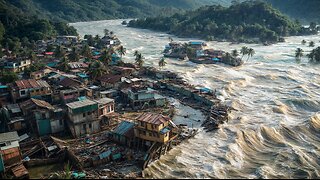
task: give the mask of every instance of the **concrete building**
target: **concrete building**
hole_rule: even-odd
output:
[[[97,102],[88,99],[84,99],[84,100],[71,103],[67,103],[68,111],[68,120],[69,118],[68,125],[70,130],[74,137],[79,137],[83,136],[87,134],[97,133],[100,129],[100,121],[98,118],[99,113],[98,112],[99,107]]]
[[[26,100],[33,97],[40,97],[44,99],[49,100],[51,99],[51,93],[52,93],[50,85],[45,81],[41,80],[29,79],[27,80],[20,80],[13,82],[15,83],[10,84],[10,92],[14,103],[21,101]]]
[[[128,90],[127,94],[129,102],[132,108],[137,109],[149,107],[160,107],[164,106],[166,102],[166,98],[156,93],[156,91],[150,88],[147,88],[138,86],[136,87],[132,87],[132,88]]]

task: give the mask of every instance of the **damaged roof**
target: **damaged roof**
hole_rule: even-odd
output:
[[[102,104],[107,104],[115,101],[113,100],[115,99],[107,98],[103,98],[101,99],[95,100],[97,103]]]
[[[50,87],[50,86],[46,81],[42,80],[29,79],[27,80],[21,80],[15,81],[15,85],[16,85],[18,89],[30,89],[35,88],[33,89],[45,87]]]
[[[26,101],[21,103],[20,105],[22,109],[25,107],[31,106],[33,105],[43,108],[52,110],[55,108],[52,105],[45,101],[37,99],[32,98]]]
[[[97,104],[97,103],[89,99],[85,99],[85,100],[73,102],[72,103],[68,103],[67,105],[69,108],[74,109],[87,106],[93,105]]]
[[[131,122],[127,121],[122,121],[113,131],[113,133],[124,136],[128,137],[132,137],[134,136],[134,132],[133,128],[135,124]]]
[[[1,133],[0,136],[0,142],[4,142],[15,141],[19,140],[19,137],[17,131],[12,131],[14,132]]]
[[[141,121],[152,124],[158,124],[156,125],[162,124],[171,120],[170,119],[168,116],[164,116],[160,114],[146,113],[144,113],[142,114],[136,118],[136,120]]]

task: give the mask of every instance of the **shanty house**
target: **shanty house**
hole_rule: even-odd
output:
[[[114,89],[118,88],[121,83],[121,80],[122,76],[120,75],[107,75],[103,76],[97,79],[100,82],[101,86],[107,89],[112,89],[112,88]]]
[[[0,150],[1,154],[0,165],[0,172],[6,170],[5,167],[21,162],[21,157],[19,143],[19,137],[16,131],[12,131],[14,132],[9,132],[0,134]]]
[[[100,119],[102,116],[107,116],[109,114],[114,112],[115,104],[114,100],[109,98],[101,98],[103,99],[95,100],[98,104],[99,105],[98,109],[99,107],[98,114],[98,115]]]
[[[131,122],[127,121],[123,121],[112,131],[111,136],[112,134],[112,139],[117,142],[121,144],[125,145],[129,147],[131,147],[133,146],[134,138],[134,128],[135,124]]]
[[[175,135],[171,130],[173,129],[168,125],[171,124],[175,126],[169,117],[158,114],[149,113],[145,113],[140,115],[140,116],[136,118],[136,124],[134,130],[135,137],[142,139],[142,140],[154,142],[165,143],[172,139],[176,137],[176,133]]]
[[[71,103],[67,103],[68,111],[68,115],[69,119],[68,123],[70,130],[74,137],[80,137],[87,134],[97,133],[100,129],[100,122],[98,118],[98,109],[99,107],[97,102],[88,99],[84,99],[84,100]]]
[[[56,108],[52,106],[52,105],[45,101],[31,98],[31,99],[24,102],[20,104],[20,106],[23,111],[25,116],[29,121],[31,128],[36,127],[37,129],[33,131],[36,131],[39,135],[40,136],[47,135],[53,133],[57,133],[61,132],[65,130],[63,111],[61,108]]]
[[[162,96],[156,93],[156,91],[150,88],[148,88],[137,86],[138,87],[133,87],[130,89],[129,89],[127,93],[129,102],[132,108],[143,108],[147,106],[148,107],[159,107],[164,106],[166,101],[165,97]]]
[[[46,99],[50,99],[52,91],[51,90],[50,86],[46,81],[40,80],[29,79],[27,80],[20,80],[16,81],[10,85],[10,92],[14,103],[18,102],[16,101],[21,101],[34,97],[40,97]]]
[[[14,60],[7,60],[4,64],[3,68],[8,71],[15,72],[21,72],[23,71],[31,65],[31,60],[29,59],[16,59]]]

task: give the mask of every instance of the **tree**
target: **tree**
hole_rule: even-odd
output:
[[[76,61],[75,62],[79,60],[80,58],[78,53],[76,47],[72,47],[72,51],[70,53],[68,58],[72,61]]]
[[[243,46],[240,51],[240,54],[242,54],[241,60],[245,55],[249,54],[248,53],[248,47],[244,46]]]
[[[107,49],[109,50],[105,49],[102,54],[100,58],[100,59],[104,64],[108,66],[112,61],[112,54],[113,50],[111,49]]]
[[[160,69],[164,67],[164,66],[168,63],[166,62],[164,57],[162,57],[159,62],[159,65]]]
[[[317,24],[315,22],[311,22],[309,28],[311,31],[316,31],[317,30],[316,27],[317,29]]]
[[[121,45],[118,49],[118,52],[120,55],[122,59],[122,56],[126,54],[126,48],[125,48]]]
[[[66,52],[65,51],[61,46],[57,46],[54,52],[54,56],[57,58],[61,58],[65,56]]]
[[[236,58],[238,55],[239,57],[239,54],[237,50],[235,48],[232,52],[232,56]]]
[[[310,54],[307,55],[310,61],[311,62],[315,62],[320,63],[320,47],[316,47],[318,48],[312,50],[310,53]]]
[[[89,66],[88,73],[90,76],[94,81],[98,78],[108,73],[109,73],[109,69],[102,63],[100,61],[96,61],[92,63]]]
[[[304,40],[302,40],[301,44],[304,45],[306,44],[306,41]]]
[[[82,49],[81,51],[81,55],[89,59],[93,58],[92,57],[92,52],[88,44],[85,44]]]
[[[18,80],[18,75],[14,72],[3,72],[1,77],[0,79],[1,83],[5,84],[14,82],[14,81]]]
[[[141,53],[137,53],[139,54],[136,54],[135,63],[141,68],[143,66],[144,62],[143,58],[144,60],[144,58]]]
[[[249,48],[247,53],[248,57],[247,62],[251,56],[252,58],[253,56],[255,53],[255,52],[252,48]]]
[[[68,60],[67,56],[64,56],[60,62],[58,64],[58,69],[65,72],[68,72],[70,68],[69,67],[68,62],[69,64],[69,58]]]
[[[295,56],[297,60],[300,60],[303,55],[303,51],[304,52],[301,48],[297,48],[295,52]]]
[[[137,56],[139,53],[140,52],[136,50],[134,53],[134,56]]]
[[[169,41],[172,42],[173,42],[173,38],[172,37],[168,37]]]
[[[309,42],[309,47],[314,47],[315,45],[314,41],[310,41],[312,42]]]
[[[108,29],[104,29],[104,35],[107,36],[108,36],[110,31]]]
[[[4,54],[2,50],[2,45],[0,43],[0,57],[1,59],[4,55]]]

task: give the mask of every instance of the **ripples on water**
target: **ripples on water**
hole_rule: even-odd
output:
[[[320,115],[316,113],[320,111],[320,65],[310,65],[305,57],[298,64],[294,58],[294,50],[300,46],[306,53],[312,49],[299,43],[304,39],[308,41],[314,40],[320,46],[319,36],[308,36],[306,37],[291,37],[286,39],[287,42],[269,46],[253,45],[245,45],[254,48],[257,54],[242,66],[234,68],[223,65],[199,65],[188,62],[169,59],[165,69],[177,72],[190,83],[196,85],[204,85],[217,90],[220,99],[238,110],[231,114],[232,120],[214,133],[200,132],[195,138],[183,143],[171,151],[149,167],[145,172],[148,177],[159,178],[320,178]],[[84,22],[72,24],[81,35],[90,34],[102,36],[104,28],[114,31],[127,49],[127,55],[124,61],[133,62],[133,51],[140,50],[146,58],[146,65],[157,66],[162,51],[170,35],[146,30],[127,28],[120,25],[121,20],[109,21]],[[214,48],[225,50],[239,49],[245,44],[231,45],[227,43],[208,42],[208,45]],[[185,41],[190,40],[173,37],[174,40]]]

